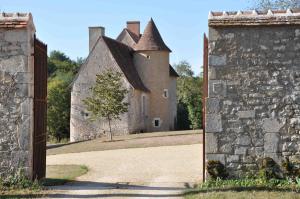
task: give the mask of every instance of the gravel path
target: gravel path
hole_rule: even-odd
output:
[[[158,147],[112,150],[53,155],[47,157],[47,165],[66,164],[83,164],[89,167],[89,172],[85,175],[78,178],[78,182],[63,186],[55,187],[55,191],[48,196],[51,198],[180,198],[178,195],[187,187],[192,186],[196,183],[201,181],[202,165],[202,144],[194,144],[192,145],[166,146]]]

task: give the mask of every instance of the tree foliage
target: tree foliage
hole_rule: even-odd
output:
[[[271,9],[281,9],[296,8],[300,8],[300,0],[255,0],[254,3],[253,7],[256,9],[266,10]]]
[[[48,111],[47,109],[48,114],[47,119],[48,133],[51,137],[60,141],[64,138],[69,138],[69,132],[70,110],[70,93],[71,91],[69,86],[72,80],[72,75],[68,74],[60,74],[55,77],[50,79],[48,83]]]
[[[87,107],[87,109],[91,114],[90,119],[93,121],[103,118],[108,121],[109,127],[110,138],[112,141],[111,121],[116,119],[120,119],[120,115],[128,111],[128,103],[124,101],[125,97],[128,92],[127,88],[123,88],[122,82],[121,80],[122,74],[118,72],[111,70],[106,71],[97,75],[95,85],[91,88],[92,96],[87,98],[83,101]]]
[[[58,73],[71,73],[76,74],[78,71],[79,66],[84,62],[84,59],[80,58],[77,59],[77,62],[73,61],[62,52],[58,51],[52,51],[48,59],[48,76],[55,76],[57,72]]]
[[[178,99],[177,106],[177,122],[178,120],[177,129],[197,129],[202,128],[202,78],[199,76],[195,76],[191,68],[191,65],[186,61],[182,61],[175,65],[174,65],[179,76],[180,76],[177,81],[177,101]]]
[[[77,61],[72,60],[63,53],[59,51],[52,51],[48,59],[48,92],[47,103],[48,107],[47,114],[47,129],[49,137],[53,140],[61,141],[63,139],[69,137],[70,109],[71,89],[70,85],[73,80],[78,69],[83,59],[77,59]]]

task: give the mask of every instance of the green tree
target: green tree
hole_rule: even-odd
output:
[[[67,73],[72,72],[70,73],[76,74],[78,71],[79,67],[84,61],[84,59],[82,58],[77,58],[77,62],[72,60],[62,52],[58,51],[52,51],[48,59],[48,75],[49,77],[54,76],[59,72],[60,73]]]
[[[295,8],[299,8],[300,6],[300,1],[298,0],[255,0],[254,3],[253,7],[256,9],[268,10],[269,9],[282,9]],[[250,2],[253,3],[253,1]]]
[[[74,78],[80,66],[85,60],[79,57],[76,62],[72,60],[67,56],[63,53],[59,51],[52,51],[48,59],[48,103],[48,119],[47,128],[49,137],[56,140],[61,141],[61,139],[68,138],[69,136],[70,109],[71,87],[70,85]]]
[[[59,142],[63,139],[69,137],[69,133],[70,111],[70,84],[73,78],[72,73],[66,74],[62,74],[62,73],[48,80],[48,99],[47,122],[47,128],[50,138],[58,140]]]
[[[202,127],[202,78],[199,76],[194,76],[194,72],[192,71],[191,66],[187,61],[182,61],[174,65],[178,74],[180,76],[177,81],[177,111],[178,109],[177,116],[178,114],[177,122],[178,120],[177,129],[198,129]]]
[[[113,70],[108,70],[103,73],[96,76],[96,81],[95,85],[91,88],[92,96],[87,98],[83,101],[87,107],[87,110],[91,113],[90,120],[95,121],[102,118],[106,119],[108,121],[109,127],[110,140],[112,140],[111,120],[120,119],[120,115],[128,111],[128,103],[124,101],[125,97],[128,92],[128,90],[123,87],[121,79],[122,74],[118,72],[114,72]]]

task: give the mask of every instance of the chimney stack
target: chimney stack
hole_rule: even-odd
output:
[[[140,22],[138,21],[128,21],[127,24],[127,29],[139,37],[140,35]]]
[[[106,28],[98,26],[100,27],[89,27],[89,51],[90,53],[96,43],[100,36],[105,36],[105,29]]]

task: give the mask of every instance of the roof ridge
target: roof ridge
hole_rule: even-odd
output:
[[[137,35],[127,28],[124,28],[124,30],[128,32],[128,33],[132,38],[135,42],[135,43],[139,43],[138,42],[140,38],[140,35]]]
[[[117,43],[124,46],[125,47],[127,47],[130,51],[134,51],[135,50],[131,47],[115,39],[111,38],[107,36],[99,36],[102,37],[104,40],[104,42],[106,38],[107,39]]]

